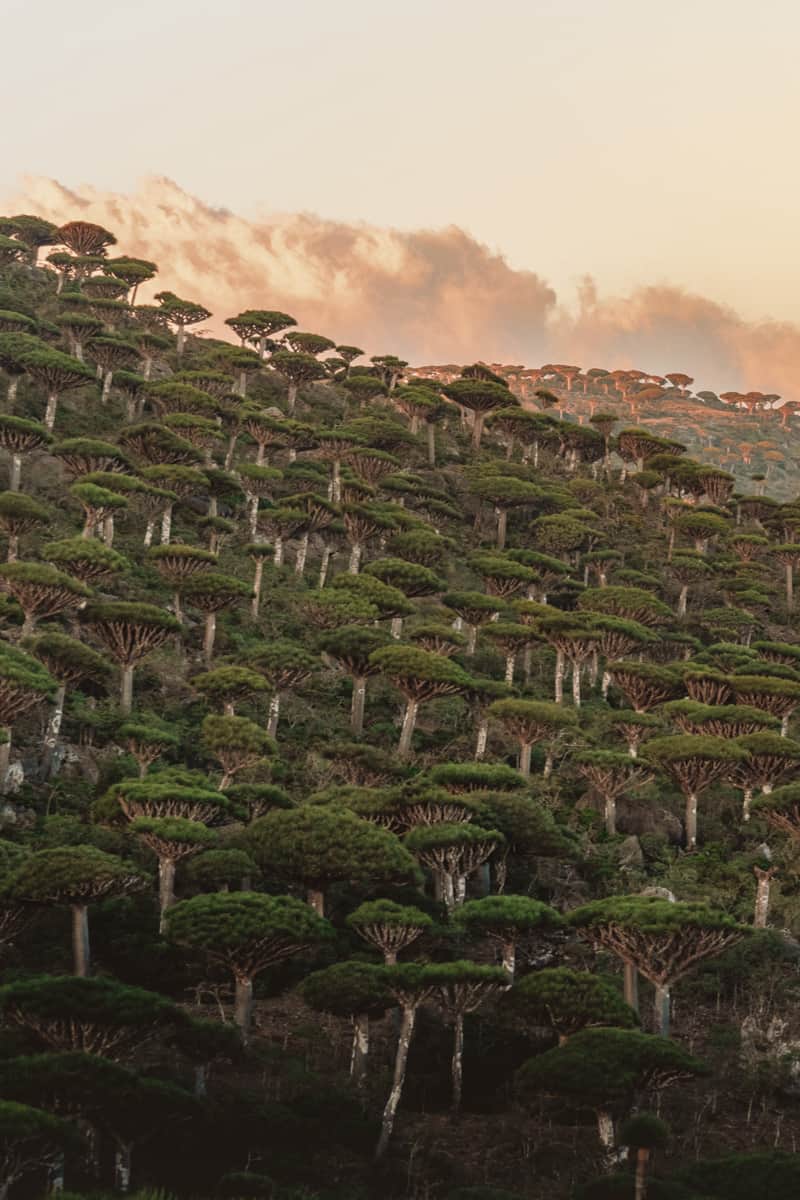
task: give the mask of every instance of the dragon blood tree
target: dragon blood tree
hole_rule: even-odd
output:
[[[612,836],[616,834],[616,800],[628,791],[646,785],[654,778],[644,765],[639,763],[628,754],[608,750],[584,751],[578,755],[576,762],[578,773],[591,784],[603,800],[606,831]]]
[[[182,622],[180,594],[183,583],[194,576],[211,570],[218,562],[217,556],[202,548],[172,542],[149,548],[147,552],[147,561],[152,563],[160,576],[173,590],[173,610],[177,619]]]
[[[401,1013],[401,1019],[391,1088],[383,1111],[380,1137],[376,1147],[375,1156],[378,1160],[383,1156],[390,1142],[405,1080],[408,1058],[419,1008],[434,996],[438,982],[428,977],[428,968],[415,964],[399,964],[385,968],[384,982]]]
[[[43,449],[51,442],[52,436],[42,423],[4,413],[0,418],[0,446],[9,453],[11,460],[10,464],[9,491],[16,492],[20,489],[23,460],[26,456]],[[0,349],[0,365],[3,365],[2,352]]]
[[[685,797],[685,836],[687,849],[694,850],[697,844],[697,813],[699,797],[712,785],[728,775],[741,762],[746,759],[746,751],[731,739],[702,734],[698,735],[672,735],[652,739],[647,746],[647,758],[673,779]]]
[[[297,324],[296,320],[290,315],[278,311],[268,310],[246,310],[235,316],[228,318],[224,322],[240,337],[242,347],[249,343],[255,345],[260,358],[265,358],[268,341],[273,335]]]
[[[33,638],[26,644],[31,653],[39,660],[58,684],[44,740],[41,767],[41,778],[46,781],[51,774],[61,726],[67,690],[84,681],[101,685],[105,683],[110,673],[111,667],[103,656],[80,641],[56,631],[49,631]]]
[[[323,652],[352,678],[351,731],[357,738],[363,734],[363,728],[367,678],[381,669],[372,663],[371,656],[374,651],[386,646],[390,639],[388,633],[380,628],[357,625],[345,625],[326,634],[319,643]]]
[[[16,718],[37,705],[54,697],[57,689],[57,681],[36,658],[6,643],[0,642],[0,795],[5,790],[11,747],[11,728]]]
[[[791,680],[769,676],[762,676],[746,674],[735,674],[730,677],[730,683],[736,703],[756,707],[781,720],[781,733],[786,736],[791,717],[800,702],[800,684]]]
[[[94,383],[95,376],[91,368],[69,355],[47,347],[41,350],[35,350],[25,354],[21,361],[29,377],[46,391],[48,398],[43,423],[48,432],[52,432],[55,422],[59,399],[64,392],[77,389]]]
[[[402,905],[392,901],[379,899],[365,902],[347,917],[347,925],[365,941],[380,951],[387,966],[396,965],[398,954],[412,944],[433,924],[432,919],[418,908]]]
[[[344,961],[313,973],[301,983],[300,992],[305,1003],[313,1009],[351,1020],[353,1036],[350,1064],[350,1075],[356,1087],[362,1090],[366,1083],[370,1035],[370,1019],[383,1017],[392,1000],[383,983],[383,969],[373,964]]]
[[[51,519],[51,513],[46,507],[31,497],[15,491],[0,492],[0,528],[8,540],[7,563],[13,563],[17,561],[20,537]]]
[[[584,1028],[598,1026],[604,1027],[633,1028],[638,1024],[636,1013],[622,998],[618,991],[610,982],[591,972],[579,971],[564,967],[555,967],[533,972],[521,979],[508,994],[504,1004],[515,1020],[532,1029],[548,1026],[553,1029],[561,1045]]]
[[[508,387],[498,382],[474,378],[461,378],[444,387],[444,394],[461,409],[471,412],[473,416],[472,433],[472,445],[475,452],[480,449],[484,423],[487,414],[496,409],[507,409],[514,406],[516,402]]]
[[[182,299],[173,293],[168,291],[156,293],[155,298],[161,305],[161,310],[168,325],[173,326],[177,332],[176,350],[179,360],[183,354],[187,327],[206,321],[211,316],[211,312],[197,302]]]
[[[141,890],[147,883],[134,865],[90,846],[78,845],[38,851],[28,857],[14,874],[10,885],[13,896],[27,902],[45,906],[70,907],[72,915],[73,972],[78,976],[87,976],[90,971],[89,906],[104,899]]]
[[[453,1026],[453,1047],[451,1063],[452,1097],[451,1107],[453,1112],[458,1112],[461,1107],[463,1084],[464,1015],[476,1011],[487,999],[500,993],[508,987],[508,978],[504,970],[466,961],[451,962],[432,964],[426,968],[426,979],[435,984],[435,991],[432,997],[442,1010],[445,1017]]]
[[[414,730],[420,704],[442,696],[454,695],[468,691],[471,682],[470,677],[455,663],[439,655],[412,647],[400,646],[387,646],[372,653],[370,661],[382,673],[386,675],[406,699],[406,707],[397,752],[400,759],[410,755]]]
[[[235,984],[235,1019],[244,1040],[248,1040],[251,1027],[254,979],[266,968],[303,952],[330,935],[330,926],[302,901],[286,896],[267,895],[251,892],[203,894],[181,902],[168,911],[166,928],[169,939],[183,947],[202,954],[232,972]]]
[[[468,637],[466,655],[473,655],[475,652],[479,628],[492,622],[498,612],[498,603],[496,599],[479,592],[449,592],[442,597],[442,604],[455,615],[458,623],[463,622],[468,625]]]
[[[267,732],[272,739],[276,737],[280,715],[280,706],[282,694],[300,687],[307,682],[319,668],[319,659],[300,643],[286,639],[277,639],[267,643],[259,643],[252,648],[248,656],[248,665],[263,675],[274,691],[270,703]]]
[[[675,670],[650,664],[624,660],[608,665],[608,672],[614,685],[622,692],[637,714],[645,714],[658,705],[677,696],[680,690],[680,678]]]
[[[225,717],[234,717],[236,705],[252,702],[270,690],[270,685],[263,675],[246,667],[234,666],[222,666],[194,677],[192,681],[193,688],[203,696],[209,705],[221,711]]]
[[[294,809],[275,809],[248,827],[245,846],[265,873],[305,887],[309,903],[320,915],[324,914],[325,892],[332,884],[342,881],[371,886],[387,882],[405,883],[418,880],[419,872],[412,856],[395,835],[343,808],[312,805]]]
[[[29,562],[11,562],[0,567],[0,580],[5,591],[12,595],[23,610],[24,620],[22,631],[23,637],[32,634],[37,620],[84,606],[90,594],[89,589],[78,580],[45,564]]]
[[[655,1022],[658,1032],[665,1037],[669,1035],[670,989],[701,961],[719,954],[742,939],[748,931],[725,913],[717,912],[703,904],[673,902],[652,896],[615,896],[587,904],[569,913],[566,919],[584,940],[612,952],[624,963],[636,968],[655,988]]]
[[[87,606],[82,615],[87,628],[104,646],[121,668],[121,685],[120,706],[123,713],[129,713],[132,707],[134,670],[137,664],[181,631],[178,620],[153,606],[128,602],[106,602]]]
[[[406,847],[433,875],[438,893],[450,916],[464,903],[466,896],[466,879],[486,862],[506,840],[498,830],[489,830],[467,822],[450,823],[441,821],[434,824],[416,825],[405,838]]]
[[[129,567],[128,559],[96,540],[86,540],[77,536],[46,544],[41,549],[41,556],[84,584],[91,585],[101,582],[106,582]]]
[[[468,901],[456,911],[454,918],[455,924],[473,936],[488,938],[498,948],[508,985],[514,981],[517,945],[522,937],[539,932],[549,932],[559,929],[563,923],[558,913],[547,905],[524,895],[496,895]]]
[[[212,662],[216,635],[217,614],[226,609],[231,608],[238,602],[252,599],[252,593],[248,584],[234,577],[213,572],[202,572],[191,577],[182,584],[182,594],[189,606],[199,609],[204,615],[203,657],[206,664]]]
[[[223,773],[218,789],[224,791],[232,784],[239,772],[251,769],[266,762],[267,758],[276,754],[277,748],[273,739],[254,722],[242,717],[210,714],[204,719],[201,730],[201,744],[206,753],[220,763]]]
[[[559,732],[576,730],[578,722],[575,709],[566,709],[555,703],[543,701],[504,699],[493,702],[488,711],[490,718],[499,722],[507,734],[517,739],[519,746],[519,770],[527,778],[531,770],[531,754],[533,746],[539,743],[551,741]]]

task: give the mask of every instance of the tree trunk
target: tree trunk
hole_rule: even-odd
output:
[[[331,466],[331,482],[330,497],[332,502],[338,504],[341,500],[341,462],[337,459],[333,459]]]
[[[686,846],[688,850],[695,850],[697,843],[697,817],[698,803],[697,796],[692,793],[687,793],[686,798],[686,811],[685,815],[686,833]]]
[[[288,386],[287,405],[288,412],[290,415],[294,413],[295,409],[298,387],[296,383],[290,381]]]
[[[212,660],[215,640],[217,616],[215,612],[210,612],[205,615],[203,653],[205,664],[210,664]]]
[[[474,624],[469,624],[468,629],[466,652],[466,654],[470,656],[474,655],[476,648],[478,630],[478,626]]]
[[[105,405],[108,401],[113,380],[113,371],[109,370],[104,373],[102,392],[101,395],[101,403]]]
[[[606,796],[604,807],[605,825],[607,833],[612,836],[616,836],[616,800],[614,796]]]
[[[327,575],[332,554],[332,549],[326,545],[323,550],[320,566],[318,583],[318,587],[321,591],[326,585]]]
[[[162,516],[161,535],[161,543],[165,545],[170,543],[171,530],[173,507],[172,503],[165,508]]]
[[[507,532],[507,509],[497,508],[497,535],[496,548],[501,551],[505,548]]]
[[[636,967],[633,963],[625,961],[624,964],[623,982],[624,986],[624,1001],[638,1014],[639,1012],[639,974]]]
[[[15,492],[20,490],[22,463],[22,455],[18,454],[12,454],[11,459],[11,468],[9,484],[9,490]]]
[[[573,703],[578,709],[581,705],[581,663],[575,659],[572,663],[572,685]]]
[[[90,969],[90,947],[88,913],[88,904],[75,904],[71,906],[72,920],[73,975],[83,978],[89,977]]]
[[[603,1149],[604,1168],[609,1171],[613,1166],[616,1159],[616,1142],[613,1118],[609,1112],[602,1110],[597,1110],[598,1135]]]
[[[408,757],[411,751],[413,733],[415,727],[419,704],[416,700],[409,698],[407,702],[397,751],[398,757],[403,758]]]
[[[678,601],[677,612],[677,616],[682,617],[686,616],[687,606],[687,601],[689,588],[688,585],[682,585]]]
[[[253,582],[253,597],[251,603],[251,615],[254,620],[258,619],[261,594],[264,560],[260,556],[256,561]]]
[[[16,562],[18,557],[18,548],[19,538],[16,533],[8,533],[8,539],[7,562],[10,563]]]
[[[301,577],[304,571],[307,555],[309,539],[309,532],[303,534],[297,553],[295,564],[295,574]]]
[[[515,973],[516,947],[514,940],[510,941],[504,941],[502,944],[502,967],[506,972],[509,977],[509,982],[513,984]]]
[[[175,902],[174,888],[175,882],[175,862],[171,858],[159,859],[158,873],[159,887],[159,902],[160,914],[159,933],[164,934],[166,927],[166,914],[168,910]]]
[[[403,617],[396,617],[391,620],[390,631],[391,637],[396,640],[400,639],[402,635],[403,625]]]
[[[753,797],[753,787],[745,787],[743,791],[743,799],[742,818],[745,822],[750,820],[750,807]]]
[[[248,506],[249,532],[251,541],[255,542],[257,539],[257,528],[259,508],[259,496],[253,496],[249,499]]]
[[[433,422],[426,422],[428,463],[429,467],[434,468],[436,464],[436,456],[435,427]]]
[[[177,331],[176,352],[179,359],[181,358],[184,350],[186,333],[185,326],[180,325]]]
[[[654,1020],[656,1032],[663,1037],[670,1037],[670,987],[656,985],[654,1000]]]
[[[351,730],[355,736],[361,736],[363,730],[366,690],[366,677],[356,675],[353,680],[353,687],[351,709]]]
[[[235,993],[234,1022],[241,1031],[242,1039],[246,1044],[249,1040],[251,1022],[253,998],[253,982],[251,977],[235,975]]]
[[[484,758],[488,741],[489,721],[485,716],[478,721],[475,755],[474,756],[476,761],[480,761]]]
[[[531,767],[532,743],[521,743],[519,755],[519,769],[521,774],[526,778],[530,777],[531,771]]]
[[[781,723],[780,732],[780,736],[784,737],[788,736],[789,729],[789,725],[791,714],[786,714],[782,719]]]
[[[1,726],[2,732],[6,734],[6,740],[0,744],[0,795],[5,794],[7,786],[7,780],[10,762],[11,740],[11,726]]]
[[[771,881],[775,872],[773,867],[765,870],[756,866],[754,870],[757,880],[757,890],[753,925],[757,928],[766,928],[769,910]]]
[[[363,1090],[366,1084],[369,1047],[369,1016],[365,1013],[355,1015],[353,1022],[353,1036],[350,1067],[350,1074],[356,1089]]]
[[[268,736],[276,738],[279,721],[280,711],[280,693],[276,691],[271,698],[270,702],[267,729]]]
[[[126,715],[130,713],[132,708],[133,692],[133,685],[134,665],[121,665],[121,683],[120,706],[121,712]]]
[[[19,381],[19,375],[10,376],[7,391],[7,399],[9,404],[13,404],[17,396]]]
[[[316,913],[320,917],[324,917],[325,903],[325,896],[322,890],[312,888],[308,889],[306,898],[309,905]]]
[[[565,672],[565,665],[564,656],[562,651],[557,651],[556,656],[554,690],[554,697],[555,703],[560,704],[563,702],[563,684]]]
[[[51,776],[54,757],[58,742],[58,737],[62,722],[66,692],[66,685],[62,684],[57,689],[44,740],[41,768],[41,778],[45,783]]]
[[[636,1153],[635,1184],[635,1193],[634,1200],[646,1200],[647,1188],[647,1172],[650,1149],[647,1147],[638,1147]]]
[[[516,659],[516,653],[512,652],[506,656],[505,673],[505,680],[506,684],[511,685],[513,684]]]
[[[381,1158],[389,1145],[396,1115],[403,1089],[410,1046],[413,1035],[417,1008],[404,1004],[403,1009],[396,1053],[392,1086],[383,1113],[380,1137],[376,1148],[375,1157]]]
[[[485,417],[484,413],[475,411],[473,415],[472,442],[473,449],[477,452],[480,448]]]
[[[155,525],[155,520],[150,518],[147,522],[143,542],[144,547],[148,547],[152,544]]]
[[[108,550],[113,548],[115,528],[114,515],[110,514],[105,519],[103,523],[103,541]]]
[[[52,432],[54,425],[57,411],[58,399],[59,397],[57,392],[51,392],[48,397],[44,420],[45,427]]]
[[[132,1161],[132,1152],[130,1144],[117,1142],[115,1153],[114,1185],[116,1190],[122,1193],[126,1193],[130,1191]]]
[[[352,575],[358,575],[360,566],[362,548],[360,544],[356,543],[352,545],[350,558],[348,568],[348,573]]]
[[[790,612],[794,607],[793,594],[793,564],[790,562],[785,565],[785,576],[786,598],[787,608]]]
[[[455,1015],[454,1028],[453,1051],[451,1065],[452,1089],[452,1101],[451,1108],[454,1113],[458,1113],[461,1107],[463,1084],[463,1057],[464,1035],[464,1022],[463,1013],[459,1012]]]

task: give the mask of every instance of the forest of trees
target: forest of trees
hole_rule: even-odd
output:
[[[507,377],[481,362],[429,375],[399,359],[300,330],[303,316],[262,309],[222,315],[230,341],[208,335],[209,304],[160,289],[157,263],[125,256],[113,232],[78,219],[56,226],[29,214],[0,218],[0,536],[0,1174],[0,1200],[50,1195],[262,1200],[795,1200],[800,1183],[800,656],[794,584],[800,561],[800,503],[771,495],[762,471],[747,480],[688,452],[675,421],[668,437],[637,423],[644,403],[689,397],[690,376],[551,365]],[[776,397],[707,394],[744,420]]]

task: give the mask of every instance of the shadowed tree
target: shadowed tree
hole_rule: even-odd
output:
[[[70,907],[72,917],[73,973],[78,976],[89,975],[91,962],[88,909],[91,904],[110,897],[124,895],[143,889],[146,881],[134,865],[91,846],[81,845],[38,851],[28,857],[15,873],[10,886],[14,896],[26,902],[40,905]]]
[[[52,436],[44,426],[38,422],[5,414],[0,417],[0,446],[9,453],[11,459],[9,479],[9,491],[16,492],[20,490],[23,459],[27,455],[44,448],[51,442]],[[3,365],[2,354],[0,350],[0,365]]]
[[[254,573],[252,587],[251,614],[254,621],[258,618],[260,606],[263,582],[263,571],[265,563],[274,557],[274,547],[266,542],[250,542],[243,549],[254,564]]]
[[[88,540],[78,537],[74,537],[46,544],[41,550],[41,556],[83,583],[89,585],[107,581],[128,568],[129,564],[125,557],[96,540]]]
[[[538,631],[530,625],[518,624],[508,621],[498,621],[487,626],[484,636],[489,643],[494,645],[505,655],[505,684],[513,685],[517,657],[520,651],[526,650],[536,642],[541,640]]]
[[[541,489],[534,484],[509,476],[480,476],[475,482],[472,489],[474,494],[494,507],[497,517],[496,548],[501,551],[505,548],[507,533],[507,519],[510,511],[523,509],[535,505],[541,498]]]
[[[176,543],[147,548],[146,560],[153,564],[161,578],[173,588],[173,610],[177,620],[182,621],[180,595],[184,582],[199,574],[210,571],[217,563],[217,556],[202,548]]]
[[[246,835],[246,847],[264,871],[273,877],[304,885],[309,903],[321,916],[324,912],[325,890],[333,883],[345,881],[355,884],[401,883],[416,880],[418,873],[414,860],[396,836],[342,808],[313,805],[290,810],[275,810],[251,824]]]
[[[217,844],[218,834],[202,822],[176,817],[155,817],[137,816],[130,823],[130,829],[137,839],[153,853],[158,861],[159,923],[159,933],[165,933],[167,914],[175,902],[175,876],[177,864]]]
[[[373,652],[370,662],[382,673],[386,675],[405,698],[406,705],[397,752],[401,759],[410,754],[419,705],[436,698],[465,692],[469,688],[470,678],[459,665],[441,656],[412,647],[400,646],[388,646]]]
[[[117,735],[124,740],[126,750],[136,760],[139,770],[139,777],[142,781],[146,777],[149,767],[169,750],[177,748],[181,739],[163,724],[155,719],[137,721],[128,721],[121,725]]]
[[[47,403],[43,422],[46,429],[50,432],[54,428],[59,398],[64,392],[82,387],[94,382],[95,377],[93,371],[79,360],[59,351],[46,348],[42,350],[33,350],[22,357],[21,362],[26,372],[47,394]]]
[[[781,720],[781,733],[785,736],[788,732],[789,720],[800,702],[800,683],[792,680],[768,676],[745,674],[734,674],[729,680],[736,703],[755,707]]]
[[[107,681],[111,670],[110,665],[103,656],[81,642],[57,631],[48,631],[27,642],[27,648],[37,658],[56,681],[58,685],[44,738],[41,763],[41,778],[46,781],[51,775],[60,732],[67,690],[84,681],[102,685]]]
[[[99,225],[75,219],[57,228],[55,235],[58,240],[56,244],[63,244],[77,256],[105,256],[106,247],[117,244],[115,235]]]
[[[124,473],[130,469],[130,461],[120,448],[112,443],[93,438],[75,437],[60,441],[52,446],[51,453],[62,461],[69,472],[75,477],[97,472]]]
[[[656,988],[654,1013],[656,1029],[664,1038],[669,1035],[670,989],[701,961],[719,954],[745,937],[747,927],[739,925],[729,916],[698,903],[681,903],[650,896],[616,896],[582,905],[568,914],[567,920],[584,939],[617,955],[623,963],[636,968]]]
[[[325,367],[313,355],[301,352],[297,353],[287,350],[280,350],[273,353],[270,360],[270,365],[288,380],[287,409],[290,415],[294,413],[299,388],[306,384],[324,379],[326,375]]]
[[[611,983],[590,972],[577,971],[566,967],[557,967],[534,972],[519,981],[504,1001],[504,1005],[517,1021],[533,1028],[544,1026],[552,1027],[561,1045],[585,1028],[594,1026],[632,1028],[638,1024],[636,1013]]]
[[[545,904],[524,895],[501,895],[484,897],[466,902],[454,913],[454,922],[471,936],[488,938],[497,947],[508,985],[514,981],[516,961],[516,947],[521,938],[539,932],[552,932],[562,927],[562,920],[557,912]]]
[[[496,409],[513,407],[515,401],[507,386],[489,380],[473,379],[457,379],[443,388],[444,394],[460,408],[473,413],[472,438],[473,448],[476,452],[480,449],[484,422],[487,414]]]
[[[516,1074],[517,1087],[522,1096],[542,1093],[563,1098],[582,1108],[591,1107],[596,1113],[599,1137],[608,1164],[616,1160],[614,1118],[624,1114],[643,1093],[657,1092],[670,1085],[706,1072],[704,1065],[671,1041],[632,1030],[603,1028],[584,1030],[570,1038],[566,1043],[528,1060]]]
[[[433,875],[437,891],[450,916],[464,903],[466,896],[466,881],[468,876],[478,870],[506,840],[500,832],[483,828],[466,822],[454,823],[440,821],[434,824],[416,825],[405,838],[405,846]]]
[[[294,318],[282,312],[269,310],[246,310],[234,317],[228,318],[224,321],[240,338],[243,347],[246,343],[254,344],[261,359],[265,358],[267,342],[273,335],[297,324]]]
[[[216,633],[216,622],[218,613],[233,606],[238,602],[252,599],[252,593],[248,584],[234,577],[213,572],[205,572],[194,575],[183,584],[182,594],[188,606],[199,609],[204,615],[203,657],[206,664],[210,664],[213,658]]]
[[[620,1131],[620,1143],[630,1148],[635,1158],[635,1177],[634,1200],[646,1200],[648,1188],[647,1183],[648,1165],[653,1151],[663,1149],[667,1144],[671,1129],[663,1120],[651,1113],[642,1112],[633,1115],[623,1122]]]
[[[267,732],[272,739],[276,737],[280,715],[280,701],[283,693],[299,687],[308,681],[319,667],[319,659],[297,642],[286,639],[277,639],[269,643],[259,643],[252,647],[248,659],[249,665],[264,676],[274,689],[270,705]]]
[[[177,331],[176,350],[179,360],[183,353],[187,328],[206,320],[213,314],[198,302],[180,299],[175,293],[164,291],[156,294],[154,298],[161,303],[161,310],[168,325],[174,327]]]
[[[448,592],[442,598],[443,605],[456,615],[457,619],[466,623],[468,627],[467,656],[475,653],[478,631],[482,626],[487,625],[497,616],[499,606],[496,598],[477,592]]]
[[[154,606],[128,602],[108,602],[91,605],[83,610],[82,617],[91,634],[99,640],[118,664],[121,671],[120,707],[123,713],[130,713],[132,705],[134,668],[148,655],[161,647],[173,636],[180,633],[181,627],[178,621]]]
[[[399,964],[385,968],[384,982],[395,1002],[400,1008],[401,1016],[391,1089],[383,1111],[380,1137],[376,1146],[375,1157],[379,1160],[388,1148],[404,1086],[409,1052],[414,1031],[418,1009],[435,995],[436,981],[428,978],[427,968],[416,964]]]
[[[4,1099],[0,1104],[0,1194],[7,1196],[11,1188],[22,1181],[28,1175],[54,1166],[63,1159],[66,1151],[81,1149],[81,1139],[73,1124],[39,1108]]]
[[[495,701],[488,709],[489,717],[498,721],[507,733],[519,741],[519,769],[524,776],[530,776],[532,747],[537,743],[550,741],[558,732],[577,729],[577,715],[573,709],[565,709],[561,706],[551,702],[507,699]]]
[[[248,1040],[251,1026],[254,978],[268,967],[299,954],[330,935],[330,926],[303,902],[287,896],[270,896],[249,892],[198,895],[171,908],[167,915],[167,936],[175,943],[194,952],[198,952],[230,971],[234,978],[236,993],[234,1018],[244,1040]]]
[[[51,519],[50,510],[32,498],[15,491],[0,492],[0,528],[8,539],[7,563],[17,562],[20,537]]]
[[[583,751],[577,756],[576,765],[578,773],[591,784],[603,800],[606,832],[613,837],[616,833],[616,800],[628,791],[644,786],[654,778],[646,767],[627,754],[606,750]]]
[[[254,722],[242,717],[210,715],[204,719],[201,729],[201,743],[205,753],[220,763],[223,773],[218,787],[222,792],[234,781],[239,772],[250,769],[263,763],[266,757],[276,754],[277,748],[272,738]]]
[[[350,675],[352,680],[351,725],[352,732],[357,738],[363,734],[363,727],[367,679],[381,669],[371,662],[371,654],[391,641],[385,629],[355,625],[345,625],[336,630],[332,631],[322,638],[320,644],[323,653],[334,660],[336,664]]]
[[[232,665],[219,667],[194,677],[192,687],[203,696],[209,704],[231,717],[235,715],[235,708],[238,704],[251,702],[271,689],[270,685],[263,675],[249,668]]]
[[[73,484],[69,490],[71,496],[79,502],[84,511],[84,524],[81,537],[88,540],[94,537],[98,527],[105,527],[107,522],[112,522],[116,514],[127,509],[127,499],[124,495],[92,482],[79,481]]]
[[[685,800],[685,836],[687,849],[694,850],[697,844],[697,812],[699,796],[710,787],[746,759],[746,751],[738,746],[735,741],[710,735],[673,735],[649,740],[646,751],[647,759],[671,777],[683,793]]]
[[[441,1008],[446,1018],[453,1026],[454,1033],[451,1063],[452,1096],[451,1107],[455,1114],[461,1109],[463,1079],[464,1016],[477,1010],[487,999],[498,994],[508,987],[508,978],[504,970],[465,961],[432,964],[426,968],[426,979],[436,985],[433,998]]]
[[[386,966],[396,965],[398,954],[412,944],[433,925],[432,918],[415,907],[401,905],[393,901],[380,899],[365,902],[347,917],[347,923],[362,939],[380,951]]]
[[[56,615],[66,611],[84,606],[90,594],[89,589],[78,580],[45,564],[26,562],[11,562],[0,567],[0,579],[4,590],[15,598],[24,613],[22,636],[30,635],[33,631],[37,620]]]
[[[110,396],[115,370],[129,370],[138,364],[140,356],[137,347],[124,339],[116,337],[94,337],[89,345],[89,356],[97,365],[102,378],[101,403],[107,403]]]
[[[314,1010],[328,1013],[349,1020],[354,1028],[350,1061],[350,1076],[355,1086],[362,1090],[366,1084],[370,1038],[370,1018],[382,1018],[392,999],[383,984],[383,968],[368,963],[344,961],[313,973],[301,983],[300,992],[305,1003]]]
[[[0,795],[5,792],[11,749],[11,728],[16,718],[48,699],[53,700],[57,687],[56,681],[36,658],[4,642],[0,642]]]
[[[649,710],[679,694],[680,688],[680,679],[675,671],[667,667],[661,667],[651,664],[625,660],[609,664],[607,669],[612,681],[623,693],[628,701],[632,704],[637,715],[646,714]]]

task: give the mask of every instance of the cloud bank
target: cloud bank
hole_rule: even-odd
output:
[[[58,222],[82,217],[114,230],[120,251],[159,262],[158,286],[202,302],[215,313],[208,328],[222,334],[224,318],[248,307],[282,309],[293,314],[303,328],[363,346],[369,353],[396,353],[416,364],[476,360],[537,365],[547,359],[614,368],[635,366],[653,372],[687,371],[702,385],[719,391],[756,389],[800,400],[800,326],[782,322],[745,322],[733,309],[675,287],[643,285],[622,297],[601,297],[589,276],[580,287],[577,308],[566,308],[546,281],[533,271],[516,269],[460,228],[407,231],[327,220],[312,214],[279,214],[254,221],[208,205],[165,178],[148,178],[133,194],[108,193],[87,185],[72,191],[52,179],[26,178],[17,194],[4,202],[6,210],[35,212]]]

